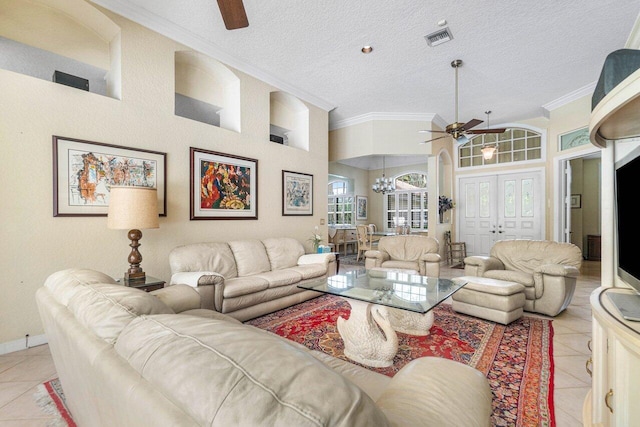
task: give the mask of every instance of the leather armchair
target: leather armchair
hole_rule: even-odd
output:
[[[483,277],[519,283],[525,286],[525,294],[526,298],[524,310],[554,316],[563,311],[569,304],[575,290],[576,281],[583,258],[580,248],[573,244],[542,240],[513,239],[496,242],[490,251],[490,256],[470,256],[465,258],[465,276]]]
[[[440,264],[441,258],[439,254],[439,243],[437,239],[431,237],[416,235],[399,235],[382,237],[379,241],[377,250],[369,250],[365,252],[365,269],[378,268],[388,268],[416,270],[420,275],[427,276],[438,277],[440,272]]]

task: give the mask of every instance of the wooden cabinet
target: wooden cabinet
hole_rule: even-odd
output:
[[[587,235],[587,260],[601,261],[601,235]]]
[[[593,370],[591,393],[586,398],[591,400],[585,402],[584,421],[585,426],[619,427],[640,426],[640,381],[640,322],[632,322],[624,320],[608,297],[608,293],[633,293],[633,290],[618,288],[598,288],[591,295],[593,322],[592,340],[593,346],[592,365],[587,361],[587,367],[592,366]]]

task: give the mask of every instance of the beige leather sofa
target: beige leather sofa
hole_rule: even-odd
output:
[[[79,426],[157,426],[298,426],[490,426],[491,392],[486,378],[477,370],[450,360],[431,357],[415,359],[392,378],[307,348],[219,313],[201,309],[200,294],[189,286],[177,285],[149,293],[117,284],[108,276],[92,270],[69,269],[52,274],[35,295],[53,358],[71,415]]]
[[[174,248],[169,257],[172,276],[169,284],[187,284],[197,289],[202,295],[205,308],[213,309],[242,321],[260,316],[318,296],[317,292],[303,290],[297,287],[301,283],[336,274],[335,254],[306,254],[303,245],[295,239],[286,237],[260,240],[244,240],[215,243],[200,243],[184,245]]]
[[[490,251],[490,256],[470,256],[465,258],[465,275],[495,279],[522,284],[525,288],[525,301],[524,310],[552,316],[556,316],[569,305],[575,289],[576,281],[583,258],[580,248],[573,244],[542,240],[513,239],[496,242]]]
[[[437,239],[430,237],[418,235],[399,235],[382,237],[378,242],[377,250],[370,250],[365,252],[365,269],[378,268],[388,268],[412,270],[416,271],[421,275],[426,276],[439,277],[441,256],[439,254],[439,243]]]

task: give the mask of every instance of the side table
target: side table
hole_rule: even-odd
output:
[[[122,283],[126,286],[142,290],[146,292],[154,291],[160,289],[164,287],[166,282],[160,279],[150,276],[146,276],[144,281],[137,281],[129,282],[122,278],[118,279],[118,283]]]

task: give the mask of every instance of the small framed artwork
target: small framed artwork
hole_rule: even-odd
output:
[[[157,189],[159,215],[166,216],[166,153],[126,147],[59,136],[53,136],[53,217],[76,216],[107,216],[111,186],[139,186]]]
[[[190,147],[190,220],[257,219],[257,199],[258,160]]]
[[[579,129],[563,134],[559,136],[559,150],[561,151],[569,149],[590,143],[589,131],[588,127],[584,127]]]
[[[368,200],[367,196],[356,196],[356,220],[367,220]]]
[[[282,170],[283,197],[282,206],[282,216],[308,216],[313,215],[313,175],[302,173]]]
[[[571,208],[581,208],[581,194],[572,194],[570,197],[570,204]]]

